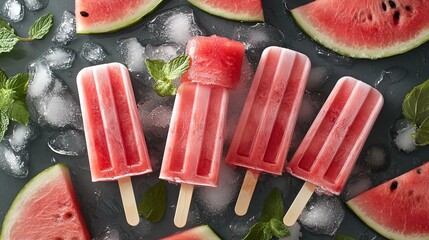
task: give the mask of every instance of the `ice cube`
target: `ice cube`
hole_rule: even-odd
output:
[[[76,22],[74,14],[68,11],[64,11],[63,13],[61,22],[57,28],[56,31],[55,35],[52,40],[56,45],[63,46],[69,44],[69,42],[75,38],[76,34]]]
[[[154,59],[161,60],[167,62],[176,57],[184,53],[180,45],[174,44],[165,44],[157,46],[154,46],[150,44],[147,44],[145,50],[145,58],[147,59],[156,60]]]
[[[49,0],[24,0],[25,5],[29,10],[33,11],[40,10],[46,8],[49,2]]]
[[[150,120],[149,124],[151,124],[158,127],[164,128],[168,128],[170,123],[172,113],[172,109],[171,108],[166,106],[160,105],[151,111],[148,117]]]
[[[189,39],[196,36],[204,35],[204,31],[196,24],[194,16],[192,9],[186,6],[182,6],[169,10],[164,11],[153,19],[147,24],[147,28],[148,34],[143,34],[143,36],[148,36],[150,37],[149,41],[151,44],[158,45],[166,43],[176,43],[180,45],[185,46]]]
[[[17,0],[6,0],[3,5],[1,11],[2,9],[2,15],[8,20],[12,22],[20,22],[24,17],[24,6]]]
[[[343,199],[346,201],[370,189],[373,187],[372,181],[368,175],[358,175],[360,176],[353,177],[348,180],[346,185],[343,190],[342,195]]]
[[[86,151],[85,137],[82,132],[74,130],[68,130],[66,131],[57,133],[52,136],[48,141],[48,145],[51,150],[56,153],[61,155],[76,156],[81,156],[85,155]]]
[[[411,124],[407,119],[403,118],[397,120],[391,130],[391,134],[394,142],[397,148],[407,153],[411,152],[415,150],[417,146],[413,137],[413,134],[415,134],[416,130],[412,124]]]
[[[284,41],[284,34],[280,30],[265,23],[259,23],[252,26],[245,25],[241,25],[234,31],[235,35],[233,38],[239,41],[244,43],[247,51],[246,54],[247,54],[252,65],[256,66],[264,49],[270,46],[282,46]]]
[[[140,221],[137,226],[130,227],[133,234],[133,236],[137,237],[139,239],[148,239],[149,236],[154,232],[153,229],[153,224],[147,220],[143,218],[141,218]]]
[[[330,77],[332,74],[332,69],[327,67],[320,66],[311,68],[311,70],[309,74],[308,81],[306,87],[306,89],[311,90],[316,90],[320,88]]]
[[[47,97],[40,100],[45,102],[43,106],[42,114],[45,120],[51,127],[60,128],[68,126],[72,126],[78,129],[81,129],[80,110],[79,106],[70,95],[62,95],[64,96],[55,95],[57,96]]]
[[[124,61],[128,68],[130,72],[142,72],[146,70],[145,60],[144,57],[145,53],[145,49],[135,37],[133,38],[123,39],[118,41],[118,45],[119,51],[123,57]]]
[[[19,152],[14,152],[10,146],[7,141],[2,141],[0,144],[0,169],[6,173],[14,177],[23,178],[27,177],[29,170],[27,164],[29,156],[27,151],[24,150]]]
[[[301,226],[298,221],[296,223],[289,227],[289,231],[290,235],[289,236],[284,238],[280,238],[279,240],[297,240],[301,239],[302,235],[301,230]]]
[[[83,58],[92,64],[98,64],[102,62],[107,56],[107,54],[103,48],[103,47],[96,43],[92,42],[85,42],[83,46],[81,51],[80,54]]]
[[[364,153],[364,160],[369,167],[374,171],[379,171],[384,169],[388,167],[390,163],[390,159],[389,154],[385,146],[381,145],[376,145],[369,147]]]
[[[45,59],[48,63],[51,69],[56,69],[63,70],[71,68],[76,56],[76,53],[72,50],[67,48],[59,47],[53,47],[49,49],[44,53],[43,53],[41,57]]]
[[[254,216],[253,216],[249,219],[243,219],[243,217],[234,217],[234,218],[229,226],[230,234],[234,239],[243,239],[247,234],[252,226],[257,222],[257,218]]]
[[[329,62],[335,65],[339,66],[350,67],[353,65],[354,61],[352,58],[339,55],[336,53],[332,51],[318,45],[317,45],[315,50],[318,55],[322,57]]]
[[[110,225],[112,226],[108,226],[103,230],[104,231],[97,236],[98,237],[93,238],[93,240],[128,240],[129,238],[128,234],[118,225]]]
[[[345,215],[345,211],[341,202],[336,196],[332,196],[313,194],[310,200],[301,214],[299,220],[302,226],[309,231],[318,234],[324,234],[331,235],[335,234],[341,223]]]
[[[96,210],[100,210],[102,213],[108,216],[117,216],[122,213],[123,213],[123,208],[121,203],[119,202],[120,200],[115,197],[109,196],[105,196],[101,190],[97,188],[94,192],[95,198],[95,206]]]
[[[215,215],[223,214],[229,205],[236,198],[236,194],[240,188],[239,179],[240,178],[239,174],[235,171],[223,161],[221,161],[220,166],[220,173],[219,178],[218,187],[214,188],[208,187],[202,187],[197,189],[196,194],[199,202],[204,205],[205,209]]]
[[[38,136],[39,132],[37,128],[34,124],[30,122],[27,126],[22,124],[16,123],[13,127],[12,134],[8,136],[7,137],[7,138],[12,149],[16,152],[18,152],[26,148],[27,144],[32,140],[33,140]]]
[[[30,78],[29,83],[27,89],[27,97],[33,98],[41,96],[47,93],[50,88],[54,85],[55,78],[52,73],[50,69],[49,64],[45,59],[39,59],[29,65]]]

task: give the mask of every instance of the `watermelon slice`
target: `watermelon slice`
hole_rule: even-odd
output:
[[[207,225],[202,225],[197,227],[180,232],[167,237],[160,239],[163,240],[221,240],[217,234]]]
[[[36,176],[28,182],[17,196],[4,219],[0,240],[21,239],[75,239],[77,240],[90,239],[89,235],[79,208],[68,169],[64,164],[57,164],[47,169]]]
[[[206,0],[187,0],[192,4],[202,10],[214,15],[233,20],[253,22],[260,22],[264,21],[263,11],[262,4],[262,0]]]
[[[292,15],[303,30],[315,40],[325,46],[343,55],[359,58],[368,58],[372,59],[390,56],[402,53],[414,48],[429,40],[429,5],[427,1],[423,0],[384,0],[380,1],[368,0],[318,0],[297,8],[291,11]]]
[[[136,22],[156,8],[163,0],[123,0],[119,1],[105,0],[76,0],[75,3],[76,27],[76,31],[81,34],[110,32],[124,28]]]
[[[357,196],[346,203],[365,223],[382,235],[389,239],[429,239],[429,162],[422,166],[404,174]]]

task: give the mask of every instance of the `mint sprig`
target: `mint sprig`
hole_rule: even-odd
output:
[[[2,140],[10,122],[11,121],[15,121],[25,125],[29,124],[28,123],[29,115],[25,99],[28,82],[30,78],[30,74],[18,74],[10,78],[6,74],[1,68],[0,70],[0,140]]]
[[[354,238],[346,235],[341,234],[337,234],[334,236],[334,240],[355,240]]]
[[[173,59],[168,62],[165,62],[161,60],[154,60],[146,59],[146,63],[149,73],[154,79],[156,82],[154,86],[154,90],[158,95],[163,97],[166,96],[171,96],[175,95],[177,91],[177,87],[173,84],[173,80],[179,77],[188,70],[189,66],[190,60],[189,56],[185,55],[181,55]]]
[[[29,37],[21,37],[15,34],[14,30],[9,23],[2,19],[0,19],[0,53],[6,52],[10,52],[16,44],[20,41],[31,41],[37,39],[41,39],[48,33],[51,28],[53,24],[53,14],[49,13],[41,17],[31,26],[28,33]]]
[[[264,202],[264,206],[262,211],[262,215],[258,222],[250,229],[249,233],[245,236],[244,240],[268,240],[274,237],[279,238],[288,237],[290,233],[287,227],[283,224],[282,219],[285,213],[284,208],[283,201],[280,190],[278,188],[274,188],[267,197]]]
[[[144,193],[140,202],[138,206],[138,211],[140,216],[143,217],[152,222],[157,222],[161,220],[164,214],[166,207],[167,203],[166,194],[167,194],[165,185],[164,181],[159,181],[158,183],[151,187]]]
[[[429,79],[423,83],[417,86],[411,91],[407,94],[403,102],[402,107],[403,115],[412,123],[416,130],[416,132],[413,136],[415,140],[416,144],[421,146],[429,144]]]

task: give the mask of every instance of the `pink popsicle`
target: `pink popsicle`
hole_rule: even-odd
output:
[[[244,215],[247,211],[256,182],[260,172],[265,172],[277,175],[281,175],[284,169],[285,162],[299,111],[311,64],[308,58],[304,55],[288,49],[277,47],[270,47],[265,49],[261,57],[250,91],[248,95],[226,158],[227,163],[247,168],[245,180],[237,201],[235,210],[238,215]]]
[[[209,37],[198,37],[191,39],[188,43],[187,52],[190,57],[190,66],[187,72],[181,77],[182,83],[179,87],[175,102],[163,160],[161,168],[160,178],[173,182],[181,183],[181,187],[174,222],[177,227],[183,227],[186,223],[194,186],[198,185],[216,187],[219,176],[219,169],[223,145],[224,133],[228,101],[228,89],[236,86],[240,78],[242,62],[244,55],[244,46],[239,42],[216,36]]]
[[[300,192],[286,215],[284,220],[286,225],[290,226],[294,223],[312,194],[316,187],[328,192],[335,194],[340,194],[347,180],[383,105],[383,97],[378,91],[365,83],[350,77],[344,77],[339,80],[320,111],[286,169],[291,174],[306,181],[302,189],[304,195]],[[306,196],[302,198],[299,196]]]
[[[123,200],[124,206],[131,204],[134,209],[131,216],[127,216],[127,220],[133,225],[138,223],[138,217],[133,191],[130,176],[141,175],[152,171],[141,124],[128,71],[126,67],[119,63],[103,64],[82,69],[77,76],[77,82],[87,145],[92,181],[100,181],[119,180],[122,195],[124,190],[133,196],[123,196]]]

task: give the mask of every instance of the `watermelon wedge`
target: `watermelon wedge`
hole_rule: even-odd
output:
[[[260,22],[264,21],[263,11],[262,4],[262,0],[206,0],[189,0],[187,1],[202,10],[214,15],[224,18],[232,20],[251,22]]]
[[[420,239],[429,239],[429,162],[415,169],[359,195],[353,198],[346,203],[366,224],[388,239],[405,239],[409,240]]]
[[[163,0],[122,0],[118,1],[106,0],[76,0],[75,3],[76,29],[77,33],[82,34],[112,32],[124,28],[136,22],[156,8]]]
[[[0,240],[29,239],[68,239],[83,240],[90,239],[89,235],[79,208],[68,169],[64,164],[57,164],[47,169],[36,176],[28,182],[17,196],[5,217],[0,235]]]
[[[368,0],[318,0],[292,10],[291,12],[293,16],[302,29],[316,41],[329,48],[343,55],[359,58],[368,58],[373,59],[386,57],[402,53],[414,48],[429,40],[429,5],[427,1],[423,0],[384,0],[380,1]]]
[[[163,240],[221,240],[208,225],[203,225],[196,227],[177,233],[167,237],[160,239]]]

